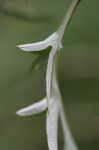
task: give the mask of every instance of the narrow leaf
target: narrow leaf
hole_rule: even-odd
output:
[[[60,109],[59,113],[62,125],[64,137],[64,150],[78,150],[78,147],[77,147],[72,135],[69,127],[67,122],[63,108],[62,99],[61,101],[61,96],[58,85],[56,77],[54,76],[53,82],[54,90],[54,94],[55,92],[57,96],[57,100],[59,105],[59,111]]]
[[[47,48],[48,47],[48,43],[45,41],[41,41],[39,42],[28,44],[18,45],[17,47],[24,51],[29,51],[27,52],[36,51],[41,51]]]
[[[44,99],[39,102],[33,104],[25,108],[21,109],[15,113],[18,115],[23,116],[27,116],[37,114],[42,112],[46,110],[47,108],[47,101],[45,97]]]
[[[58,38],[58,34],[56,32],[54,33],[48,37],[48,38],[43,41],[33,43],[20,45],[17,45],[17,47],[24,51],[29,51],[27,52],[36,51],[41,51],[45,49],[49,46],[53,46],[53,42],[54,44],[55,42]]]

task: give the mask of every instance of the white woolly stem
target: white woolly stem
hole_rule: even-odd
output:
[[[46,128],[47,134],[47,138],[49,150],[58,150],[58,144],[57,140],[59,140],[57,138],[58,134],[57,129],[58,131],[58,125],[59,111],[59,106],[57,102],[57,100],[55,96],[53,96],[50,98],[49,105],[49,110],[51,111],[48,111],[47,116],[47,121]]]

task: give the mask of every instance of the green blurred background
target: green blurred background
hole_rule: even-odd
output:
[[[29,43],[44,39],[54,31],[55,31],[61,22],[68,7],[71,1],[71,0],[0,0],[0,149],[5,150],[39,150],[43,150],[47,149],[47,143],[45,129],[45,123],[46,113],[44,113],[34,116],[23,118],[16,116],[15,112],[19,109],[35,102],[42,98],[45,94],[45,70],[48,56],[48,52],[45,52],[42,57],[41,53],[29,53],[20,51],[16,46],[18,44]],[[63,42],[64,46],[61,52],[59,62],[59,81],[65,109],[69,124],[76,141],[78,144],[80,150],[95,150],[99,149],[99,0],[83,0],[82,1],[78,9],[73,18],[68,30],[65,34]],[[60,129],[59,136],[59,142],[62,148],[63,142],[62,133]]]

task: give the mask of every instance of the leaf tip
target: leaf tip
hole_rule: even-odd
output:
[[[27,116],[23,113],[25,112],[21,109],[21,110],[16,111],[16,115],[21,116]]]

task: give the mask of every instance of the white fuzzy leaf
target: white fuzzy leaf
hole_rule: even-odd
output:
[[[33,43],[27,44],[17,45],[17,47],[24,51],[29,51],[27,52],[36,51],[41,51],[45,49],[49,46],[53,46],[53,43],[57,40],[58,36],[56,32],[54,33],[48,37],[48,38],[43,41]]]
[[[63,130],[64,138],[64,150],[78,150],[78,149],[73,138],[71,134],[71,132],[68,125],[67,121],[64,117],[63,111],[61,110],[63,112],[60,112],[60,115],[62,123]]]
[[[28,44],[18,45],[17,47],[24,51],[29,51],[27,52],[36,51],[41,51],[47,48],[48,47],[48,43],[45,41],[41,41],[39,42]]]
[[[56,42],[59,43],[57,42],[59,37],[58,32],[55,32],[52,34],[45,40],[48,44],[49,46],[50,44],[53,48],[53,46]]]
[[[24,108],[17,111],[16,114],[22,116],[27,116],[37,114],[42,112],[46,110],[47,108],[47,101],[45,97],[44,99],[39,102],[33,104],[29,106]]]

